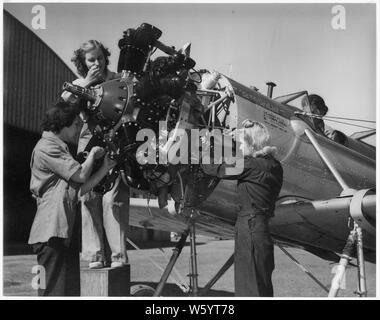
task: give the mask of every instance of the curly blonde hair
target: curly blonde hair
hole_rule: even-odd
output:
[[[88,41],[83,43],[80,47],[80,48],[74,51],[74,54],[71,60],[74,64],[76,68],[79,75],[83,77],[83,78],[87,76],[88,70],[88,69],[85,62],[85,54],[92,50],[97,49],[95,48],[100,48],[103,53],[105,60],[105,65],[106,69],[104,70],[107,70],[107,66],[109,65],[109,61],[110,51],[100,42],[96,40],[90,40]]]
[[[269,131],[266,126],[262,123],[257,121],[253,121],[249,119],[247,119],[242,122],[243,129],[244,131],[243,138],[249,147],[251,152],[251,156],[255,157],[260,156],[269,155],[273,155],[277,152],[277,147],[269,146],[271,138]]]

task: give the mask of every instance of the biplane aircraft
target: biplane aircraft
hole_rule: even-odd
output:
[[[114,170],[98,187],[104,191],[109,189],[115,176],[121,174],[124,182],[139,192],[157,193],[160,188],[168,188],[171,198],[167,213],[160,209],[157,199],[130,198],[130,225],[183,234],[156,289],[146,290],[146,294],[159,295],[190,233],[191,258],[190,288],[193,295],[199,294],[197,282],[196,233],[226,239],[233,239],[235,222],[238,210],[236,188],[236,182],[218,179],[206,175],[197,163],[173,163],[176,153],[165,163],[139,163],[136,156],[140,147],[146,140],[137,139],[138,131],[147,128],[154,132],[159,140],[160,121],[166,121],[168,131],[174,133],[158,150],[167,150],[176,145],[178,151],[188,142],[184,135],[192,129],[202,129],[210,132],[217,128],[226,136],[239,129],[243,120],[248,118],[265,123],[271,132],[272,144],[278,148],[277,158],[281,161],[284,171],[284,182],[270,226],[275,243],[284,249],[284,245],[299,247],[326,259],[340,261],[338,270],[329,290],[329,296],[336,296],[345,268],[352,257],[356,257],[359,270],[359,296],[366,296],[364,261],[376,262],[376,198],[375,194],[376,178],[375,147],[363,142],[362,138],[375,132],[349,137],[341,133],[339,142],[327,137],[316,129],[313,116],[298,108],[298,102],[309,94],[305,91],[272,99],[274,83],[268,83],[268,93],[265,95],[216,72],[194,69],[196,62],[189,57],[189,45],[178,51],[158,41],[162,31],[146,23],[135,29],[128,29],[119,43],[120,53],[118,68],[121,78],[103,83],[92,89],[86,89],[66,83],[63,89],[72,92],[88,101],[87,111],[96,125],[89,148],[95,144],[105,145],[118,163]],[[210,288],[233,262],[233,255],[205,288]],[[167,55],[153,60],[151,54],[158,48]],[[213,139],[213,147],[225,140]],[[164,173],[169,173],[170,179],[163,179]]]

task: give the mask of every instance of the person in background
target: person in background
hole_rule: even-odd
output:
[[[42,136],[33,150],[31,160],[31,174],[30,189],[37,203],[37,211],[32,226],[28,243],[33,246],[33,250],[37,255],[37,261],[39,266],[43,267],[44,271],[39,274],[41,279],[38,291],[39,296],[80,296],[79,263],[79,237],[80,215],[78,218],[78,190],[81,195],[85,194],[100,181],[116,163],[105,156],[103,164],[97,172],[90,176],[93,168],[94,161],[104,156],[104,148],[96,147],[92,148],[84,164],[79,164],[70,153],[67,144],[77,144],[82,125],[78,109],[64,102],[59,102],[46,112],[42,125],[43,131]]]
[[[328,110],[328,108],[325,103],[323,99],[323,98],[318,95],[314,94],[307,96],[304,97],[301,102],[302,106],[304,112],[311,113],[322,117],[327,114]],[[311,118],[311,119],[315,126],[315,129],[319,132],[325,135],[325,124],[323,120],[324,119],[316,118]]]
[[[302,101],[302,107],[304,112],[311,113],[317,115],[321,117],[325,116],[329,110],[325,103],[324,99],[320,95],[313,94],[304,97]],[[317,131],[332,140],[340,144],[344,144],[346,140],[346,136],[340,131],[336,130],[329,126],[325,124],[323,119],[319,118],[315,118],[309,117],[314,124]]]
[[[246,119],[243,123],[243,129],[240,148],[244,156],[244,167],[241,174],[228,175],[226,169],[232,165],[201,164],[204,173],[224,179],[237,180],[237,191],[240,210],[237,215],[237,220],[235,226],[235,251],[234,256],[235,296],[268,297],[273,297],[272,273],[274,269],[274,248],[269,229],[269,221],[274,215],[275,203],[281,189],[283,180],[283,170],[280,162],[273,157],[276,149],[270,146],[270,134],[264,124]]]
[[[129,188],[123,184],[120,175],[116,180],[112,189],[103,196],[92,191],[85,195],[81,200],[82,222],[82,258],[89,261],[89,268],[101,268],[107,266],[111,263],[111,267],[119,267],[123,265],[120,238],[120,214],[128,215],[129,192]],[[105,48],[103,44],[95,40],[89,40],[81,45],[79,49],[75,50],[72,60],[80,77],[73,82],[73,84],[88,88],[116,78],[117,74],[108,69],[110,52]],[[85,111],[80,113],[85,122],[80,136],[78,148],[78,154],[84,151],[92,136],[91,130],[95,124],[90,123]],[[78,102],[79,99],[73,94],[68,92],[63,92],[62,97],[65,101]],[[111,250],[111,257],[106,253],[107,241]],[[128,222],[128,216],[124,219]],[[128,226],[121,226],[126,229]]]

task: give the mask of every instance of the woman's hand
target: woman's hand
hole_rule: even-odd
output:
[[[92,153],[95,160],[97,160],[104,156],[105,152],[104,148],[98,146],[94,146],[91,150],[90,153]]]
[[[87,83],[87,85],[90,85],[97,82],[102,82],[105,80],[103,75],[98,65],[93,65],[89,70],[85,79],[85,80]]]

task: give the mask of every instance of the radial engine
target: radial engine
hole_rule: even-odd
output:
[[[227,127],[226,120],[233,97],[226,87],[221,87],[220,82],[221,75],[203,70],[195,70],[195,62],[189,55],[189,45],[179,50],[165,45],[158,40],[162,34],[161,30],[144,22],[139,28],[126,30],[118,44],[120,51],[118,63],[118,77],[88,89],[68,83],[64,83],[63,90],[71,92],[80,98],[82,110],[87,116],[88,124],[93,136],[83,153],[77,156],[82,162],[91,148],[96,145],[105,147],[112,158],[118,161],[116,166],[94,190],[103,193],[111,189],[120,174],[124,182],[131,188],[157,195],[164,189],[175,201],[177,210],[198,205],[212,192],[218,182],[216,178],[205,175],[199,167],[198,163],[191,162],[195,150],[201,151],[197,144],[191,145],[191,129],[204,129],[196,139],[201,140],[205,132],[217,127],[223,129]],[[153,59],[152,55],[158,49],[167,54]]]

